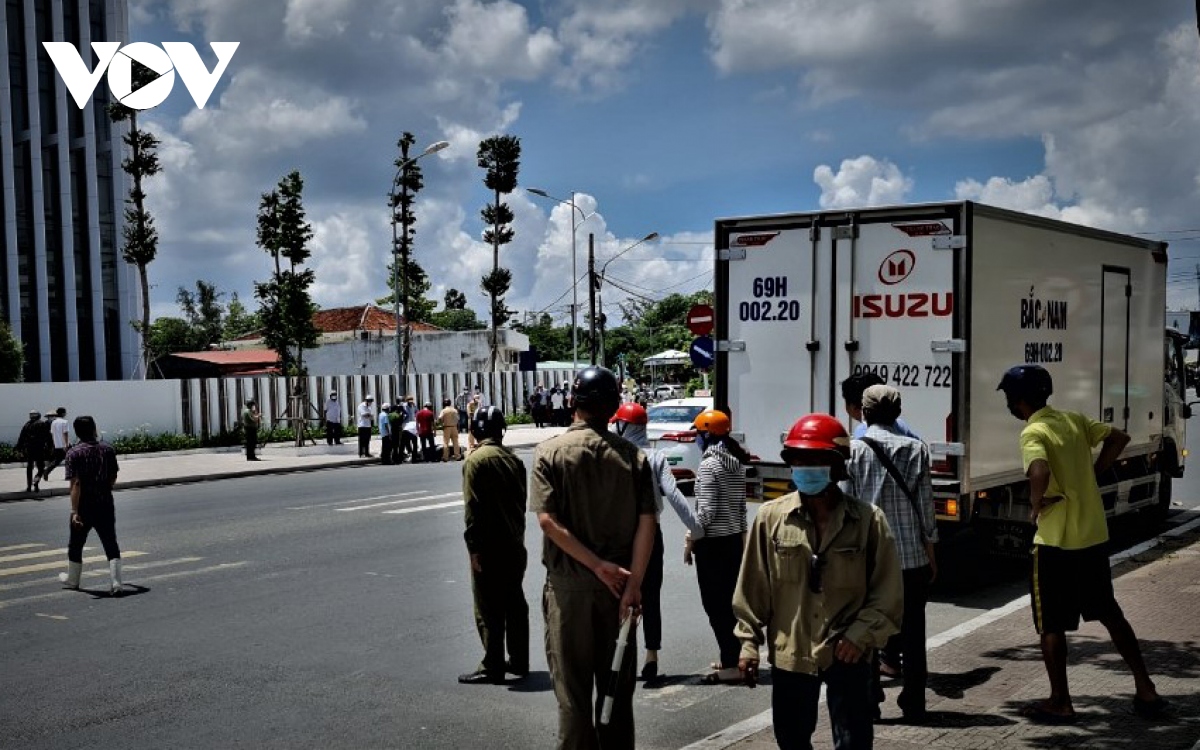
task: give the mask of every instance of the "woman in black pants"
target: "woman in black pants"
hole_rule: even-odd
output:
[[[612,419],[618,434],[642,449],[646,454],[656,481],[657,510],[661,518],[664,497],[693,536],[703,536],[703,530],[691,506],[677,487],[666,456],[659,451],[650,448],[646,428],[648,416],[644,407],[636,403],[627,403],[622,405]],[[661,589],[663,582],[664,560],[664,543],[660,524],[657,528],[652,553],[642,584],[642,624],[646,653],[641,675],[648,685],[654,683],[660,675],[658,657],[662,639]]]
[[[705,410],[694,420],[697,442],[703,453],[696,480],[696,514],[704,532],[703,538],[694,540],[692,545],[702,603],[719,647],[720,660],[712,665],[714,670],[703,679],[708,684],[741,682],[738,666],[741,644],[733,633],[736,622],[732,609],[732,601],[740,569],[747,528],[744,472],[729,443],[731,422],[728,416],[716,410]]]

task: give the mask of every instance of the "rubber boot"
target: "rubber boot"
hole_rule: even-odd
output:
[[[120,595],[122,588],[122,562],[120,558],[110,559],[109,564],[111,580],[111,594],[114,596]]]
[[[82,563],[68,561],[68,569],[66,573],[59,573],[59,579],[65,588],[77,590],[79,586],[82,570]]]

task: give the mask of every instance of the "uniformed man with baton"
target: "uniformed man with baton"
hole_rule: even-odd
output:
[[[640,606],[642,581],[650,558],[657,523],[654,485],[649,463],[642,450],[608,430],[608,422],[619,406],[620,394],[617,378],[608,369],[592,366],[580,371],[574,383],[575,422],[564,434],[540,444],[535,454],[529,508],[536,513],[544,535],[543,561],[548,572],[543,594],[547,659],[559,708],[559,749],[634,748],[632,697],[634,683],[633,661],[619,670],[608,724],[595,725],[593,718],[603,706],[604,697],[595,695],[594,686],[609,684],[619,632]],[[636,635],[630,641],[636,654]]]

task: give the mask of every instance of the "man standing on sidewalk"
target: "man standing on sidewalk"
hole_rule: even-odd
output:
[[[527,563],[525,545],[526,467],[513,451],[502,444],[507,422],[499,409],[489,408],[478,412],[470,428],[480,441],[478,449],[469,456],[463,467],[463,493],[465,504],[465,538],[470,560],[476,624],[486,654],[474,672],[459,676],[458,681],[465,684],[499,684],[504,682],[506,671],[522,678],[529,672],[529,612],[523,589],[523,579]],[[509,657],[505,661],[505,643]]]
[[[1078,413],[1059,411],[1046,404],[1054,388],[1049,372],[1037,365],[1018,365],[1006,371],[997,389],[1004,392],[1010,414],[1026,423],[1019,440],[1030,493],[1031,518],[1036,524],[1031,581],[1031,606],[1051,689],[1050,698],[1027,705],[1021,713],[1034,722],[1057,724],[1072,723],[1076,718],[1068,687],[1066,631],[1077,631],[1079,620],[1100,621],[1133,674],[1136,688],[1131,708],[1146,719],[1163,715],[1166,705],[1149,677],[1136,636],[1115,598],[1106,546],[1109,531],[1096,476],[1108,470],[1130,440],[1126,433]],[[1092,448],[1100,443],[1102,448],[1093,465]]]
[[[261,416],[256,406],[256,401],[252,398],[246,400],[241,416],[246,457],[248,461],[260,461],[256,454],[258,439],[258,432],[261,420]]]
[[[469,425],[468,418],[468,405],[471,398],[469,388],[464,386],[461,392],[454,401],[454,405],[458,415],[458,431],[460,435],[467,434]]]
[[[358,457],[372,457],[369,451],[371,436],[375,418],[373,408],[375,399],[369,393],[358,406],[356,420],[358,439]]]
[[[382,404],[378,420],[381,438],[381,463],[384,465],[390,465],[392,461],[394,443],[393,433],[396,427],[393,423],[390,413],[392,408],[390,403]]]
[[[882,652],[884,662],[894,666],[903,676],[903,687],[897,702],[906,721],[921,721],[926,713],[925,689],[927,682],[926,628],[925,612],[930,585],[936,577],[934,546],[938,538],[932,494],[929,450],[922,441],[902,435],[897,425],[901,410],[901,395],[897,389],[886,385],[871,385],[861,396],[862,418],[867,428],[864,434],[852,442],[847,467],[848,478],[840,487],[845,493],[883,510],[895,538],[903,575],[904,611],[900,633],[891,637]],[[877,701],[883,702],[882,689],[875,690]]]
[[[542,596],[547,659],[558,705],[558,749],[632,750],[634,743],[633,691],[635,682],[632,660],[619,669],[610,724],[595,726],[604,699],[595,695],[597,685],[607,685],[621,622],[641,608],[641,588],[653,547],[656,524],[656,501],[650,464],[642,450],[608,430],[608,420],[616,413],[620,399],[617,378],[607,369],[593,365],[578,372],[576,421],[565,433],[540,444],[536,449],[529,501],[544,534],[543,561],[548,573]],[[636,634],[631,634],[629,648],[636,654]]]
[[[53,417],[50,427],[53,449],[51,460],[41,476],[42,479],[49,479],[51,472],[61,464],[65,459],[67,451],[71,446],[70,437],[70,426],[66,419],[67,411],[64,407],[58,407],[54,414],[46,417]]]
[[[44,466],[44,460],[49,439],[49,425],[42,420],[41,411],[34,409],[29,412],[29,420],[21,429],[15,448],[25,462],[27,482],[26,492],[38,492]],[[36,476],[34,472],[36,467]]]
[[[329,396],[324,407],[325,429],[325,434],[328,445],[341,445],[341,439],[343,431],[343,416],[342,405],[338,398],[337,391],[332,391]]]
[[[797,491],[761,505],[751,527],[732,608],[738,621],[735,632],[742,643],[739,668],[751,688],[757,683],[760,647],[766,643],[772,667],[772,705],[774,732],[779,747],[789,750],[812,747],[821,687],[824,682],[835,750],[870,750],[873,742],[872,652],[898,631],[903,609],[902,579],[895,543],[882,510],[844,494],[836,483],[846,478],[845,462],[849,452],[849,437],[840,422],[829,414],[809,414],[796,421],[786,436],[780,458],[790,467]]]
[[[458,423],[458,412],[452,405],[450,399],[443,399],[443,409],[440,414],[439,418],[442,424],[443,440],[443,461],[462,460],[463,456],[459,440]]]

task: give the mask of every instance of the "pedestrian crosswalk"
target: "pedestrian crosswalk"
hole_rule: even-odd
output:
[[[0,546],[0,609],[21,604],[51,600],[76,593],[63,588],[57,576],[66,569],[66,549],[38,542]],[[121,552],[125,583],[131,586],[234,569],[248,565],[248,561],[212,563],[199,555],[157,559],[151,552],[123,548]],[[106,557],[98,547],[85,547],[83,555],[84,571],[81,580],[80,590],[108,593],[109,571]]]
[[[343,514],[358,513],[366,510],[372,514],[403,515],[462,507],[462,492],[449,492],[441,493],[424,490],[418,490],[342,501],[288,507],[291,511],[310,510],[321,510]]]

